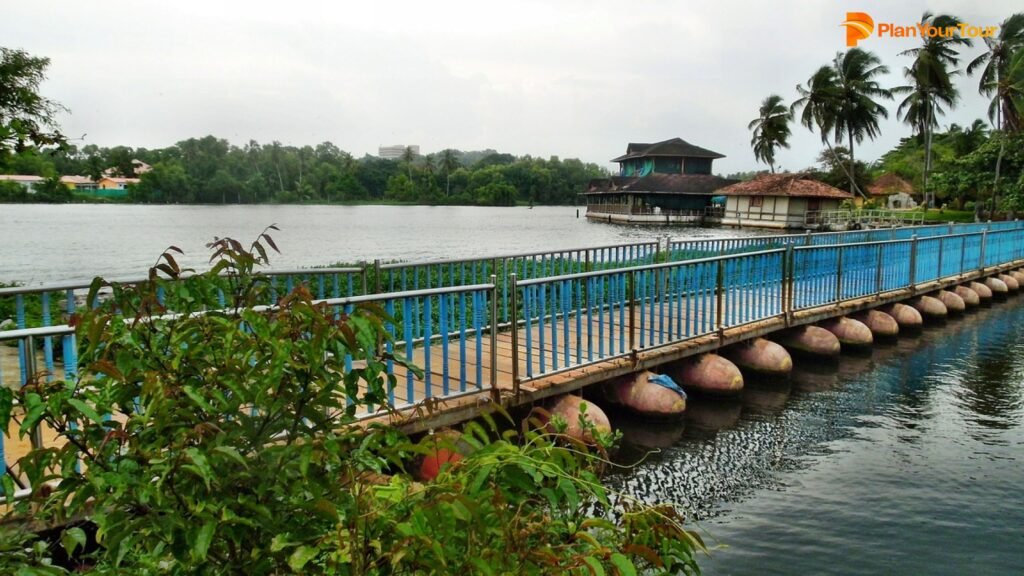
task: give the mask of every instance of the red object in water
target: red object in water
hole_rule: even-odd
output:
[[[450,449],[442,447],[424,457],[420,465],[418,477],[422,481],[430,481],[436,478],[439,474],[442,468],[447,464],[453,464],[463,459],[463,455]]]

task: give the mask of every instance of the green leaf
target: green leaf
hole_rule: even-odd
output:
[[[85,547],[87,539],[85,531],[78,527],[73,527],[64,531],[61,536],[61,543],[69,556],[74,556],[76,550]]]
[[[183,389],[186,395],[202,409],[207,412],[214,412],[214,410],[206,400],[196,392],[196,390],[191,386],[184,386]]]
[[[186,451],[195,466],[190,467],[186,466],[182,468],[195,470],[205,484],[208,489],[210,488],[210,481],[212,477],[212,471],[206,457],[202,452],[195,448],[189,448]]]
[[[12,389],[5,386],[0,386],[0,427],[7,431],[13,406],[14,392]]]
[[[601,564],[595,557],[584,557],[584,561],[590,569],[592,574],[595,576],[604,576],[605,574],[604,568]]]
[[[289,534],[285,533],[274,535],[271,543],[270,552],[275,553],[287,548],[292,547],[296,544],[288,540]]]
[[[35,393],[30,393],[25,395],[25,399],[26,413],[19,431],[20,435],[23,437],[27,436],[31,431],[39,422],[46,411],[47,406],[42,400],[39,394]]]
[[[88,418],[92,421],[102,425],[103,420],[101,416],[96,411],[96,410],[81,400],[75,398],[67,399],[68,404],[77,409],[80,413]]]
[[[208,551],[212,541],[216,527],[216,520],[207,520],[196,534],[196,538],[192,548],[192,555],[193,559],[200,561],[204,560],[207,556]]]
[[[213,449],[214,451],[225,455],[242,465],[243,467],[248,468],[248,463],[244,457],[239,453],[237,449],[231,446],[218,446]]]
[[[579,507],[580,499],[574,483],[566,478],[559,478],[557,485],[559,490],[561,490],[566,497],[567,505],[570,509],[575,509]]]
[[[296,572],[300,571],[303,567],[319,553],[319,549],[312,547],[303,545],[298,547],[290,556],[288,560],[289,567]]]
[[[3,474],[0,478],[0,483],[7,506],[12,506],[14,503],[14,496],[16,489],[12,476],[9,474]],[[0,441],[2,441],[1,437]]]
[[[636,576],[637,573],[634,564],[624,555],[620,553],[612,553],[610,560],[620,576]]]

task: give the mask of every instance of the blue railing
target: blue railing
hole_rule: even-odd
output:
[[[401,290],[428,289],[445,286],[456,286],[485,282],[493,275],[498,279],[500,297],[499,308],[503,324],[510,321],[509,290],[505,280],[514,272],[521,279],[555,276],[598,270],[621,268],[652,263],[658,258],[659,241],[640,242],[593,247],[502,255],[489,258],[474,258],[415,262],[375,263],[371,274],[375,280],[375,292],[380,293]]]
[[[788,246],[816,246],[872,242],[892,240],[909,240],[913,237],[924,238],[961,234],[974,234],[988,231],[995,232],[1024,229],[1024,223],[1016,220],[1012,221],[977,223],[949,224],[834,232],[775,235],[740,238],[692,240],[688,239],[670,240],[667,247],[669,259],[673,261],[770,249]]]
[[[536,279],[516,282],[517,326],[513,364],[528,380],[581,365],[630,354],[634,351],[673,343],[780,314],[783,300],[784,249],[746,254]]]
[[[951,227],[927,227],[928,236],[844,243],[836,240],[872,238],[872,234],[861,232],[806,241],[806,235],[797,235],[802,244],[776,242],[783,246],[754,251],[760,239],[701,240],[683,247],[688,250],[732,249],[740,253],[608,271],[517,281],[514,305],[518,321],[513,338],[516,385],[587,364],[618,358],[646,348],[672,344],[745,324],[782,316],[787,313],[903,289],[1024,259],[1024,231],[1014,223],[1001,223],[996,229],[946,235],[931,234]],[[884,230],[887,236],[904,236],[904,230]],[[977,231],[980,226],[968,225],[963,228]]]

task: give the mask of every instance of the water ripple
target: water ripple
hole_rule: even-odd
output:
[[[875,349],[869,357],[845,357],[830,371],[798,365],[790,382],[750,382],[740,401],[718,402],[695,399],[684,425],[654,427],[623,415],[612,415],[625,434],[621,458],[633,463],[652,445],[662,451],[609,479],[612,487],[653,502],[676,502],[702,523],[714,541],[729,544],[707,564],[710,573],[735,574],[762,573],[1008,573],[1020,566],[1014,551],[1024,543],[1024,496],[1019,488],[1021,448],[1024,443],[1024,302],[1011,301]]]

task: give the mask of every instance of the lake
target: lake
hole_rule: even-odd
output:
[[[614,420],[626,433],[620,460],[636,462],[652,445],[663,448],[635,467],[612,477],[611,486],[649,501],[677,502],[697,519],[709,545],[722,547],[700,562],[707,575],[781,574],[1020,574],[1024,559],[1024,383],[1024,299],[1019,297],[876,349],[868,356],[845,356],[832,368],[796,358],[794,373],[788,382],[753,381],[738,401],[692,401],[685,425],[654,426],[619,416]]]
[[[201,270],[210,254],[204,245],[216,236],[229,236],[248,243],[268,225],[276,224],[281,230],[271,233],[283,254],[271,256],[272,268],[296,268],[374,260],[419,260],[500,255],[521,252],[584,247],[672,237],[706,237],[748,235],[752,232],[717,229],[625,226],[591,222],[584,217],[585,207],[575,207],[359,206],[234,205],[224,206],[75,205],[0,205],[0,281],[32,284],[66,280],[89,281],[97,274],[110,278],[141,277],[166,247],[175,244],[187,252],[181,264]]]

